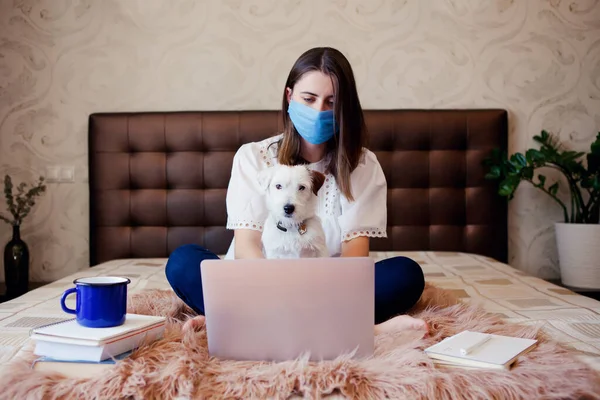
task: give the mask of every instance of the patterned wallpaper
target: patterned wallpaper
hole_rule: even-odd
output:
[[[295,58],[309,47],[328,44],[342,50],[353,64],[364,108],[407,108],[498,107],[510,110],[510,150],[523,149],[533,143],[531,137],[543,128],[556,132],[572,147],[585,150],[600,127],[600,9],[599,0],[428,0],[319,0],[311,1],[289,0],[169,0],[0,0],[0,176],[10,172],[19,179],[31,180],[49,166],[75,166],[75,183],[52,184],[25,224],[22,232],[32,252],[31,280],[41,281],[55,280],[88,266],[87,115],[97,111],[277,109],[285,78]],[[552,202],[524,185],[510,206],[510,264],[546,279],[558,276],[553,224],[561,215]],[[0,243],[3,247],[10,237],[9,226],[1,224]]]

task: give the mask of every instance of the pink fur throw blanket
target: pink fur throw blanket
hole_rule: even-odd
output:
[[[129,302],[129,312],[169,316],[169,323],[163,339],[135,351],[130,358],[118,362],[115,368],[93,378],[83,379],[66,378],[57,374],[30,370],[33,354],[26,354],[25,358],[14,362],[6,375],[0,377],[0,399],[124,399],[170,399],[175,398],[208,399],[216,398],[243,399],[257,398],[284,399],[294,395],[315,400],[332,393],[356,399],[600,399],[600,376],[588,366],[574,357],[570,350],[563,348],[534,327],[509,324],[477,307],[461,304],[447,292],[428,285],[419,303],[410,313],[426,320],[431,328],[431,336],[419,339],[408,332],[385,333],[376,336],[376,354],[368,360],[353,360],[346,355],[332,361],[313,363],[301,358],[283,363],[222,361],[208,356],[205,331],[181,333],[182,322],[194,314],[170,291],[153,290],[132,295]],[[534,350],[520,357],[512,371],[478,370],[435,367],[422,350],[427,347],[465,329],[539,339],[540,343]]]

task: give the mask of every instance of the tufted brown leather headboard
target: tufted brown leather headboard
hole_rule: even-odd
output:
[[[225,230],[226,218],[225,197],[234,153],[242,143],[259,140],[282,131],[278,111],[222,111],[205,112],[100,113],[91,115],[89,121],[90,234],[90,266],[116,258],[166,257],[178,246],[187,243],[197,243],[219,254],[225,254],[234,232]],[[503,109],[482,110],[365,110],[366,123],[370,133],[370,147],[378,157],[388,181],[388,239],[372,239],[372,250],[412,250],[465,251],[489,256],[501,261],[507,261],[507,203],[496,192],[493,182],[486,181],[481,163],[493,147],[507,148],[507,113]]]

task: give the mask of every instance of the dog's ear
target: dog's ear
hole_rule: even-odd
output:
[[[315,195],[317,195],[319,190],[323,185],[325,181],[325,176],[323,173],[316,171],[312,170],[310,171],[312,182],[312,190]]]
[[[273,172],[274,168],[270,167],[262,170],[258,172],[257,177],[257,181],[262,190],[266,191],[268,188],[270,184],[271,180],[273,176]]]

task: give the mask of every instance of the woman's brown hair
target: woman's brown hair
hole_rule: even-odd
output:
[[[353,201],[350,179],[351,172],[357,167],[362,154],[362,150],[367,144],[367,131],[352,69],[346,57],[338,50],[328,47],[319,47],[308,50],[300,56],[291,69],[285,85],[282,103],[282,114],[284,130],[283,138],[278,144],[278,163],[285,165],[294,165],[307,163],[302,158],[300,152],[301,138],[290,119],[288,113],[288,98],[285,88],[293,89],[297,81],[301,79],[304,74],[311,71],[319,71],[332,78],[334,93],[334,112],[335,120],[339,127],[339,131],[327,143],[327,153],[331,155],[327,170],[335,178],[340,190],[349,201]]]

